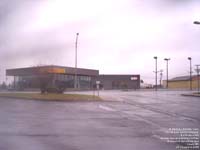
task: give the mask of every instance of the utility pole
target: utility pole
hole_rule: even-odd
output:
[[[155,61],[155,89],[157,92],[157,72],[158,74],[157,67],[157,58],[159,57],[156,56],[154,57]]]
[[[199,71],[200,73],[199,67],[200,65],[195,65],[196,67],[197,76],[198,84],[198,94],[200,92],[199,89]]]
[[[75,73],[74,86],[75,90],[77,87],[77,51],[78,43],[78,39],[79,33],[76,33],[76,37],[75,48]]]
[[[168,62],[170,59],[171,58],[166,58],[164,59],[166,62],[166,87],[168,90]]]
[[[190,90],[192,90],[192,61],[191,63],[192,59],[191,57],[188,57],[188,59],[190,62]]]
[[[161,83],[162,83],[163,70],[160,70],[160,89],[162,85]]]
[[[196,65],[197,69],[196,68],[197,74],[198,86],[198,94],[199,92],[199,67],[200,65]],[[197,25],[200,25],[200,21],[194,21],[193,23]]]

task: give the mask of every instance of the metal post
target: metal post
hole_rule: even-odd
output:
[[[162,80],[163,72],[162,74],[163,70],[160,70],[160,89],[162,86],[162,82],[161,84]]]
[[[188,57],[188,59],[190,62],[190,90],[192,90],[192,61],[191,63],[192,58],[190,57]]]
[[[171,58],[167,58],[163,59],[166,61],[166,79],[167,77],[166,82],[166,87],[168,90],[168,62],[170,59]]]
[[[166,69],[167,73],[167,89],[168,87],[168,60],[167,63],[167,71]]]
[[[14,76],[14,81],[13,86],[15,87],[13,87],[15,90],[16,86],[16,76]]]
[[[155,89],[157,92],[157,56],[154,57],[155,61]]]
[[[197,69],[197,73],[198,83],[198,94],[199,92],[199,68],[198,68],[200,65],[196,65]],[[200,21],[194,21],[193,23],[197,25],[200,25]]]
[[[197,74],[198,86],[198,93],[200,92],[199,89],[200,91],[199,86],[200,86],[199,83],[200,85],[199,80],[199,67],[200,65],[196,65],[197,69],[196,68]]]
[[[75,90],[77,87],[77,51],[78,43],[78,39],[79,33],[76,33],[76,37],[75,48],[75,73],[74,86]]]

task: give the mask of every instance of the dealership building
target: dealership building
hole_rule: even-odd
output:
[[[6,76],[13,76],[13,84],[12,84],[15,89],[19,89],[23,90],[24,89],[41,88],[44,84],[50,87],[64,87],[67,89],[72,89],[75,87],[79,89],[88,89],[88,90],[96,88],[96,84],[98,83],[101,89],[136,89],[140,88],[140,75],[99,75],[99,70],[90,69],[78,68],[59,66],[51,65],[47,65],[49,66],[45,66],[29,67],[25,68],[7,69],[6,72]]]
[[[99,75],[97,78],[98,82],[99,80],[101,84],[103,89],[136,89],[140,88],[140,75],[120,75],[112,74],[113,75],[104,74],[106,75],[102,74],[104,75]]]

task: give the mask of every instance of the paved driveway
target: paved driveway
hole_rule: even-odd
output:
[[[189,129],[197,131],[200,127],[200,98],[183,97],[179,95],[182,92],[166,91],[157,92],[151,91],[150,92],[144,91],[104,91],[99,94],[107,100],[103,102],[49,102],[29,100],[11,99],[0,98],[0,150],[65,150],[149,150],[174,150],[179,148],[176,146],[185,146],[185,143],[170,142],[166,140],[167,137],[178,136],[177,134],[169,134],[170,129],[177,130]],[[92,92],[84,92],[88,94]]]

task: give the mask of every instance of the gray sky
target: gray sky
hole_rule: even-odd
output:
[[[192,24],[194,20],[200,20],[200,0],[100,0],[21,0],[0,0],[0,82],[5,80],[5,68],[26,67],[40,65],[48,65],[50,64],[68,66],[74,67],[74,54],[76,33],[79,32],[78,55],[78,67],[84,68],[99,69],[101,74],[141,74],[142,79],[146,82],[154,83],[154,73],[155,63],[154,56],[158,56],[158,69],[164,69],[164,74],[163,79],[165,79],[166,69],[165,57],[171,58],[169,65],[169,78],[181,75],[187,75],[189,71],[189,62],[186,57],[190,56],[193,60],[193,65],[200,64],[200,26]]]

